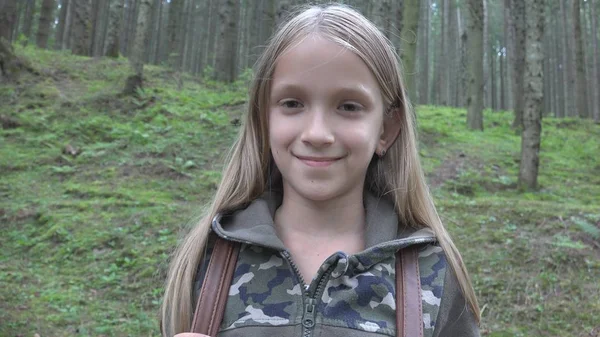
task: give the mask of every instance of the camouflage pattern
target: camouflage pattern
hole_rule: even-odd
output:
[[[422,295],[424,337],[432,337],[441,301],[446,267],[446,260],[442,250],[427,233],[389,242],[373,247],[355,255],[347,255],[342,252],[335,253],[326,260],[313,280],[303,290],[302,282],[287,253],[254,245],[242,244],[230,291],[220,335],[226,335],[234,330],[249,327],[271,327],[296,326],[301,332],[305,301],[310,296],[316,296],[316,323],[313,336],[320,336],[320,327],[343,329],[348,336],[379,335],[396,336],[395,275],[395,251],[412,244],[419,244],[419,259]],[[351,333],[348,329],[356,331]]]

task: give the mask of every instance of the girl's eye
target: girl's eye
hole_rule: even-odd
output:
[[[299,101],[293,100],[285,100],[280,103],[282,107],[293,109],[301,108],[303,107],[301,103]]]
[[[339,109],[346,112],[357,112],[362,110],[362,106],[356,103],[345,103],[341,105],[340,105]]]

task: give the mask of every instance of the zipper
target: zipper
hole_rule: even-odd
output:
[[[330,275],[333,270],[334,265],[331,265],[326,271],[322,273],[315,287],[310,287],[306,289],[306,285],[302,276],[297,266],[291,258],[289,251],[282,251],[282,255],[289,263],[293,270],[299,278],[302,288],[306,290],[303,290],[303,305],[304,309],[302,319],[303,330],[302,335],[304,337],[312,337],[314,331],[314,327],[316,323],[316,308],[317,298],[322,295],[323,288]]]

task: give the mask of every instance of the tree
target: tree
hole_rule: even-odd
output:
[[[2,2],[0,2],[0,39],[4,38],[8,42],[12,42],[12,32],[14,28],[16,18],[17,10],[17,0],[5,0]]]
[[[403,46],[401,50],[401,57],[404,68],[404,76],[410,99],[414,102],[416,102],[416,91],[414,77],[416,70],[415,63],[416,45],[418,33],[418,26],[420,7],[420,0],[404,0],[403,23],[403,27],[400,33],[401,39],[403,42]]]
[[[73,13],[74,15],[71,30],[71,38],[72,54],[87,56],[90,54],[90,22],[89,18],[90,8],[90,4],[89,0],[77,0],[73,2]]]
[[[520,128],[522,125],[523,107],[524,103],[523,98],[523,76],[525,64],[525,43],[526,35],[525,8],[525,4],[523,0],[513,0],[511,6],[512,22],[514,26],[513,30],[514,34],[514,49],[513,53],[514,58],[513,85],[514,111],[514,119],[512,125],[513,128]]]
[[[421,3],[421,10],[422,12],[420,16],[418,32],[420,34],[420,38],[418,41],[418,45],[421,51],[420,52],[421,57],[418,58],[420,67],[419,76],[418,75],[419,86],[418,95],[420,104],[426,104],[430,101],[428,96],[429,88],[429,51],[430,21],[430,4],[431,0],[423,0]],[[414,82],[414,76],[413,79],[413,86]]]
[[[543,56],[544,14],[544,0],[526,0],[526,58],[524,78],[524,102],[523,125],[521,145],[521,157],[519,175],[519,184],[522,188],[529,189],[533,189],[537,188],[537,181],[539,165],[539,155],[541,139],[541,125],[543,101]]]
[[[469,62],[468,69],[469,77],[467,103],[467,125],[469,129],[476,130],[483,130],[483,4],[482,0],[468,0],[467,5],[469,16],[469,20],[467,37],[468,55]]]
[[[25,43],[27,43],[31,37],[31,33],[35,8],[35,0],[27,0],[25,3],[25,9],[23,27],[22,33],[27,39]]]
[[[168,36],[168,42],[169,62],[175,69],[179,69],[182,59],[180,51],[182,46],[181,21],[181,17],[183,10],[183,0],[172,0],[169,5],[168,20],[167,32]]]
[[[36,40],[38,48],[47,48],[47,45],[50,28],[50,24],[54,19],[54,12],[55,0],[43,0],[39,19],[37,36]]]
[[[575,49],[575,60],[577,76],[576,77],[577,108],[579,117],[590,117],[587,110],[587,91],[585,67],[584,51],[582,42],[581,23],[580,4],[580,0],[574,0],[573,5],[573,18]]]
[[[220,26],[219,32],[220,42],[217,48],[217,55],[215,71],[215,79],[220,81],[231,82],[235,80],[237,73],[236,65],[237,63],[236,59],[238,46],[237,38],[239,14],[239,7],[236,0],[227,0],[221,2],[219,12]]]
[[[596,9],[598,5],[598,1],[589,3],[591,20],[592,36],[593,59],[592,64],[592,77],[594,85],[593,84],[592,98],[593,96],[592,103],[594,120],[597,122],[600,122],[600,85],[599,80],[600,74],[599,69],[599,56],[597,25]]]
[[[136,33],[133,41],[133,45],[129,59],[133,73],[127,78],[124,94],[134,94],[138,88],[142,86],[143,82],[143,71],[144,59],[148,42],[148,33],[150,25],[150,20],[152,5],[152,0],[141,0],[139,6],[139,10],[136,22],[137,22]]]
[[[109,15],[105,45],[104,46],[103,55],[110,57],[117,58],[119,55],[119,34],[121,27],[123,15],[123,10],[124,0],[112,0],[110,6]]]

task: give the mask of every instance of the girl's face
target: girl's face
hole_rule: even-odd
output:
[[[384,149],[394,140],[398,130],[384,130],[384,107],[380,90],[375,78],[366,65],[357,55],[335,43],[316,35],[311,35],[282,55],[277,62],[271,85],[269,112],[269,136],[271,149],[275,162],[283,177],[284,195],[315,201],[327,201],[358,193],[362,196],[363,184],[369,164],[374,154]]]

